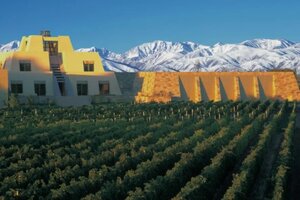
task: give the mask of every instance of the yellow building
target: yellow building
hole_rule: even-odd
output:
[[[33,35],[22,38],[19,49],[15,52],[0,53],[0,100],[2,104],[6,99],[9,94],[14,93],[21,97],[32,97],[41,101],[51,99],[62,105],[82,104],[86,104],[89,100],[89,96],[104,94],[117,95],[121,95],[114,73],[104,71],[98,52],[75,52],[69,37],[65,36],[52,37],[49,31],[44,31],[39,35]]]
[[[187,100],[195,102],[204,101],[238,100],[265,99],[295,100],[300,101],[300,92],[296,77],[294,73],[289,71],[269,72],[156,72],[122,73],[105,72],[98,53],[96,52],[75,52],[69,37],[65,36],[52,37],[49,31],[44,31],[39,35],[33,35],[22,38],[19,49],[15,52],[0,53],[0,107],[7,100],[9,95],[13,93],[18,95],[19,100],[25,103],[31,98],[37,103],[47,102],[51,100],[62,106],[79,105],[91,104],[91,102],[120,101],[155,102],[168,102],[174,100]]]

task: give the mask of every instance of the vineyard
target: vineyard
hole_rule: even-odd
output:
[[[147,104],[113,103],[75,108],[65,108],[50,106],[29,106],[0,109],[0,199],[82,199],[86,200],[103,199],[115,200],[124,199],[175,199],[287,199],[291,198],[291,182],[293,176],[299,176],[293,168],[293,162],[295,157],[293,148],[296,126],[296,103],[273,101],[265,101],[233,102],[203,102],[199,103],[183,102],[175,102],[164,104],[151,103]]]

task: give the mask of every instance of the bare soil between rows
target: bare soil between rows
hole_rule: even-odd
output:
[[[289,197],[290,199],[295,200],[300,199],[300,189],[299,191],[300,185],[300,103],[298,103],[297,114],[296,124],[296,128],[294,137],[293,142],[293,153],[294,157],[291,172],[291,189]]]

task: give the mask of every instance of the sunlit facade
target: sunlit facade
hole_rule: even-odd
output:
[[[35,97],[53,99],[53,97],[59,98],[63,101],[70,101],[70,105],[75,100],[74,97],[99,95],[120,95],[120,91],[114,74],[104,71],[99,54],[95,52],[76,52],[73,48],[69,36],[64,36],[52,37],[48,31],[44,31],[39,35],[33,35],[22,38],[19,49],[15,52],[1,53],[0,58],[1,94],[2,100],[5,100],[9,94],[16,94],[21,97]]]
[[[28,99],[33,99],[38,103],[44,103],[51,101],[61,106],[82,105],[111,101],[135,101],[140,103],[151,102],[167,102],[175,100],[180,100],[197,102],[202,101],[241,100],[261,99],[300,100],[300,92],[296,77],[294,73],[290,71],[268,72],[153,72],[123,73],[105,72],[100,58],[98,52],[78,52],[74,51],[69,36],[64,36],[52,37],[48,31],[44,31],[39,35],[33,35],[22,38],[19,49],[14,52],[10,52],[0,53],[0,106],[3,106],[11,94],[16,94],[25,104]]]

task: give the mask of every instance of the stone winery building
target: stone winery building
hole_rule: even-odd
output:
[[[37,103],[46,103],[50,101],[62,106],[83,105],[102,102],[117,101],[121,102],[125,101],[148,102],[165,102],[183,100],[196,102],[201,101],[239,100],[260,99],[300,100],[300,91],[295,74],[291,71],[263,72],[155,72],[121,73],[107,72],[105,71],[98,53],[96,52],[75,52],[69,37],[70,36],[59,36],[55,37],[51,36],[49,31],[42,31],[40,35],[33,35],[22,38],[19,49],[14,52],[8,52],[0,53],[0,106],[4,106],[11,94],[16,94],[19,101],[25,103],[30,99]]]

